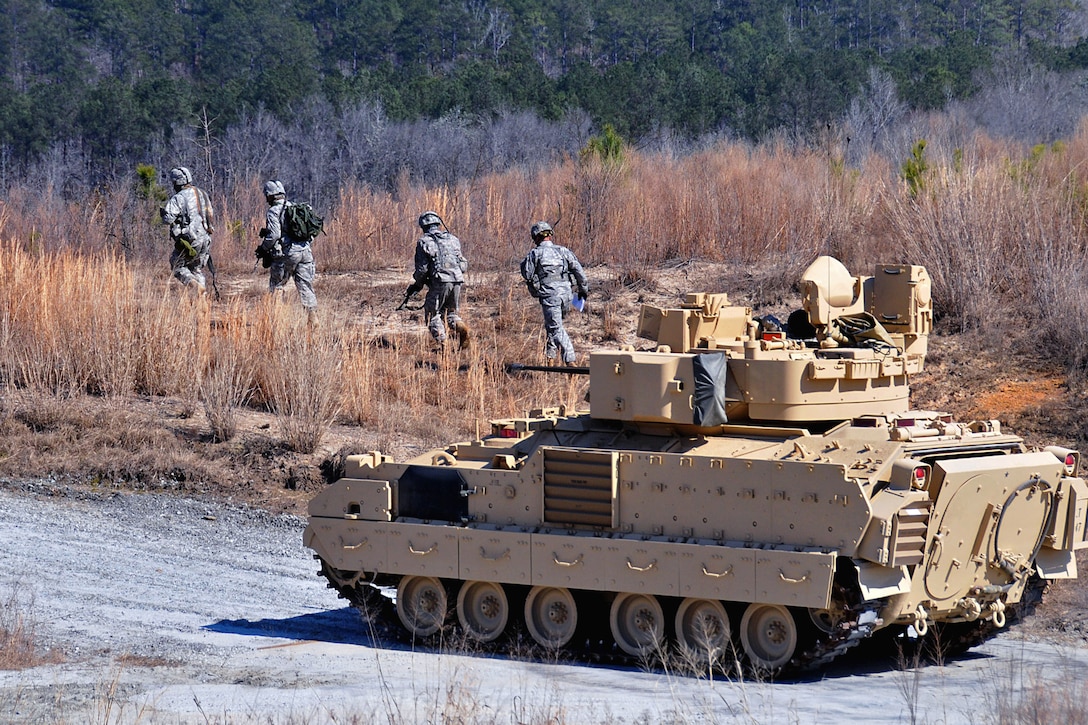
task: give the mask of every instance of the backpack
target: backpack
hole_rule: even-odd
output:
[[[534,298],[539,298],[540,294],[539,265],[537,264],[530,268],[529,263],[531,258],[531,254],[523,260],[520,267],[522,276],[530,295]]]
[[[287,236],[300,241],[309,242],[323,231],[323,217],[319,216],[308,203],[293,203],[285,206],[283,217],[283,226]]]

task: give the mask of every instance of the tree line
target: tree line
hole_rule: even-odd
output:
[[[895,83],[895,93],[907,108],[931,109],[971,97],[999,55],[1013,49],[1047,69],[1088,68],[1088,45],[1078,36],[1083,15],[1079,0],[949,0],[905,3],[889,0],[458,0],[0,0],[0,181],[26,171],[48,153],[87,159],[89,175],[109,178],[170,147],[179,128],[194,128],[207,146],[231,128],[266,114],[285,126],[322,114],[340,118],[373,108],[386,125],[452,119],[455,124],[489,122],[523,112],[550,123],[585,117],[598,129],[606,125],[633,142],[667,133],[689,140],[716,133],[756,140],[776,132],[803,133],[848,113],[875,69]],[[382,184],[397,172],[382,169]]]

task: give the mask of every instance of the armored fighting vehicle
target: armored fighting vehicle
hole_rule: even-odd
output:
[[[526,417],[491,422],[490,434],[397,463],[377,452],[349,458],[346,476],[312,499],[305,537],[331,586],[353,603],[363,604],[375,587],[396,588],[396,616],[412,636],[428,637],[456,621],[467,636],[487,643],[521,626],[543,647],[576,647],[585,640],[608,638],[634,658],[674,647],[702,665],[733,657],[751,668],[773,672],[818,667],[878,631],[914,639],[939,636],[960,651],[982,641],[1035,606],[1048,580],[1076,577],[1075,552],[1087,545],[1088,488],[1079,473],[1079,452],[1058,447],[1032,449],[993,420],[961,423],[940,412],[910,410],[908,378],[922,369],[932,323],[931,282],[923,266],[878,265],[872,276],[853,276],[834,258],[820,257],[803,273],[801,306],[783,326],[730,303],[726,294],[692,293],[675,309],[643,305],[637,332],[651,344],[589,354],[589,412],[542,408]]]

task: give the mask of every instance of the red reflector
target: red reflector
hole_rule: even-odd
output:
[[[515,429],[504,428],[499,431],[499,437],[504,438],[517,438],[519,434]]]
[[[916,423],[915,419],[902,418],[896,421],[896,427],[913,427]]]
[[[762,340],[780,340],[784,339],[784,333],[781,331],[764,331],[762,334]]]
[[[919,466],[914,469],[914,478],[919,481],[926,479],[927,472],[924,467]]]
[[[1072,454],[1068,454],[1065,458],[1065,466],[1070,467],[1075,466],[1076,462],[1075,456]]]

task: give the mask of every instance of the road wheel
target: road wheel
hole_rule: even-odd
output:
[[[714,600],[687,598],[679,606],[675,619],[675,628],[678,645],[686,658],[700,667],[720,661],[728,653],[731,636],[731,628],[727,614],[721,602]]]
[[[496,583],[475,581],[463,583],[458,595],[456,607],[457,615],[462,627],[469,636],[481,642],[490,642],[499,637],[506,627],[510,612],[508,598],[502,586]]]
[[[431,577],[415,576],[403,576],[398,586],[396,608],[399,619],[408,631],[418,638],[427,637],[439,631],[444,624],[448,609],[448,597],[445,587],[439,579]]]
[[[661,606],[656,597],[650,595],[629,593],[617,595],[612,605],[610,615],[610,626],[615,641],[622,650],[634,656],[646,655],[659,649],[664,639],[664,615]]]
[[[526,625],[532,638],[541,646],[557,648],[566,645],[573,636],[577,625],[578,615],[576,603],[570,591],[564,588],[535,586],[531,589],[526,599],[524,611]]]
[[[773,671],[779,669],[790,661],[798,645],[798,628],[792,613],[785,606],[753,603],[748,606],[742,618],[740,626],[740,635],[742,646],[751,664],[758,669]]]

